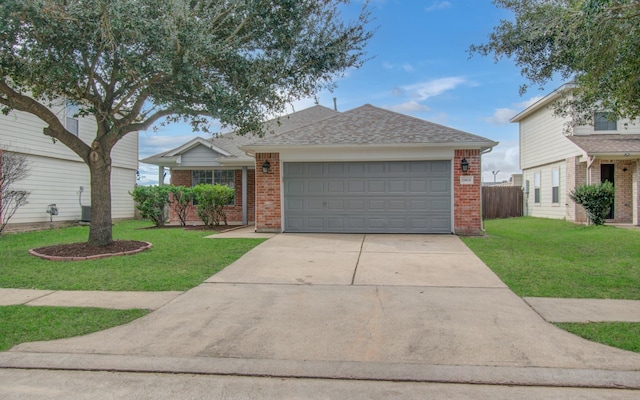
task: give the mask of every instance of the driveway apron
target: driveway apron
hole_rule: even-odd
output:
[[[128,324],[86,336],[47,342],[25,343],[0,356],[0,365],[29,367],[41,362],[52,368],[70,368],[73,363],[87,369],[128,370],[313,377],[522,384],[589,385],[640,387],[640,355],[585,341],[547,323],[517,296],[454,235],[279,234],[257,247],[218,274],[145,317]]]

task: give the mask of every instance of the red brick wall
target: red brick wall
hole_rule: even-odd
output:
[[[256,227],[256,231],[275,231],[279,232],[282,230],[281,219],[281,185],[280,170],[279,153],[257,153],[255,157],[256,159],[256,189],[255,204],[256,213],[255,217]],[[268,160],[270,164],[270,170],[268,174],[264,174],[261,167],[265,160]]]
[[[481,212],[481,156],[479,150],[455,150],[453,165],[454,177],[453,193],[454,203],[454,230],[456,234],[467,235],[476,235],[483,234]],[[467,185],[461,185],[460,180],[461,176],[473,176],[473,184]],[[467,173],[461,171],[460,165],[464,157],[470,165]]]
[[[228,224],[242,224],[242,170],[236,170],[234,175],[235,201],[235,205],[226,207],[227,217]],[[255,171],[250,169],[247,172],[247,214],[248,222],[251,223],[255,221]],[[190,187],[192,186],[192,170],[171,170],[171,185]],[[187,224],[201,224],[202,222],[198,216],[197,211],[195,206],[190,206],[187,215]],[[170,222],[176,224],[180,222],[176,213],[171,207],[170,214]]]

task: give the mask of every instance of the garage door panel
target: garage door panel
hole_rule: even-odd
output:
[[[346,163],[284,163],[285,213],[285,231],[296,232],[334,232],[451,233],[451,161],[424,161],[420,162],[368,162]]]

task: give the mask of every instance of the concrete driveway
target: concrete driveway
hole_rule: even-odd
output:
[[[548,324],[494,275],[455,235],[381,235],[279,234],[252,250],[231,266],[146,317],[120,327],[81,337],[41,343],[25,343],[0,356],[0,367],[199,373],[232,375],[505,384],[516,385],[640,388],[640,355],[585,341]]]

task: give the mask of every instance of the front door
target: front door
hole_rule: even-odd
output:
[[[601,182],[609,181],[615,186],[615,164],[601,164]],[[606,217],[606,219],[614,219],[614,206],[613,204],[609,213]]]

